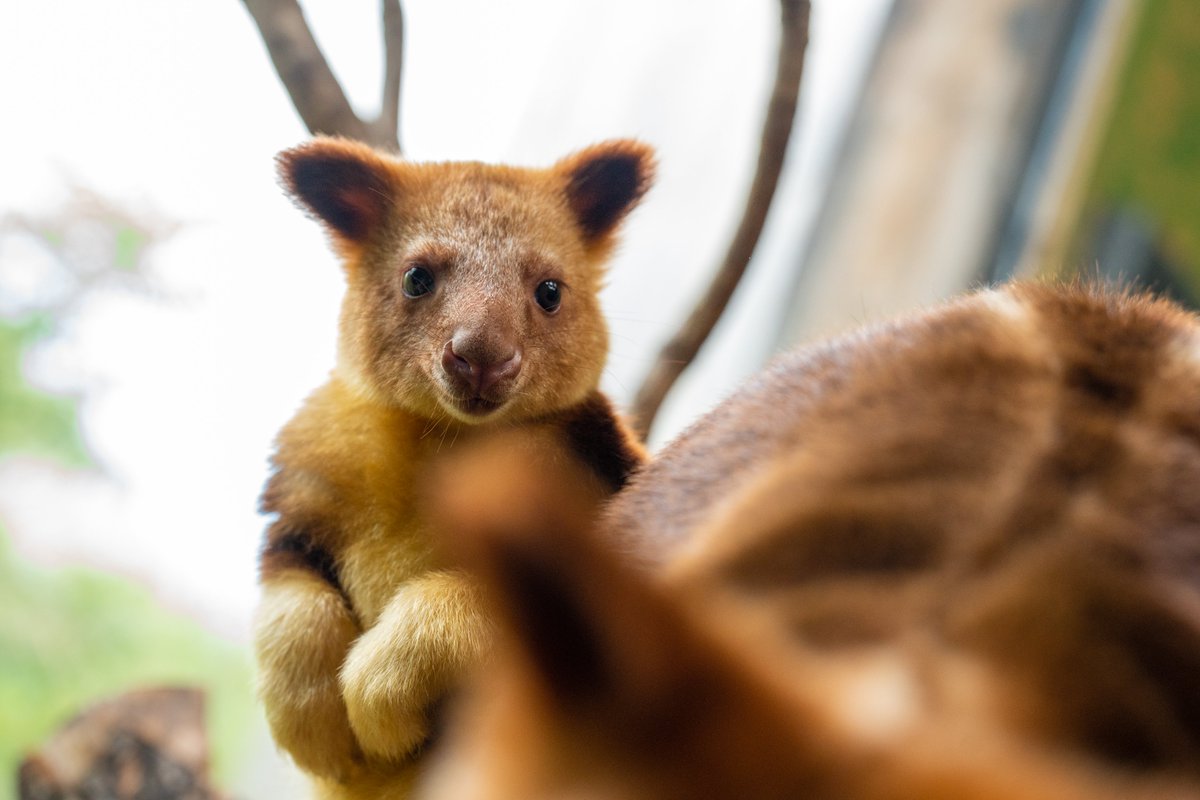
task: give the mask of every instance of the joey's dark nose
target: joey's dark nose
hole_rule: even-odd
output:
[[[522,360],[520,349],[511,346],[487,348],[472,346],[470,342],[456,342],[452,339],[444,346],[442,360],[444,370],[465,392],[478,397],[485,397],[489,391],[504,379],[515,377],[520,371]]]

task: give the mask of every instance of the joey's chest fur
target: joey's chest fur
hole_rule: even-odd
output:
[[[443,566],[444,535],[430,519],[429,489],[432,476],[446,473],[459,452],[496,433],[497,425],[467,426],[448,419],[429,420],[411,412],[370,402],[336,378],[309,397],[301,411],[280,433],[274,463],[277,468],[264,493],[263,510],[279,516],[268,532],[264,560],[265,578],[272,577],[277,560],[286,568],[294,560],[278,556],[302,552],[338,587],[363,626],[370,627],[399,586],[410,579]],[[521,457],[541,464],[582,466],[597,499],[617,491],[645,457],[603,396],[594,392],[575,406],[523,423],[519,429],[503,426]]]

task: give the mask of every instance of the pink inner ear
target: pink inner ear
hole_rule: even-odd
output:
[[[282,178],[289,193],[330,228],[340,240],[362,243],[383,220],[392,201],[392,187],[386,162],[365,146],[339,141],[318,140],[311,144],[280,154],[278,161]]]
[[[334,190],[335,199],[342,222],[339,226],[351,238],[357,241],[366,238],[369,234],[382,220],[382,198],[368,186],[348,186]]]

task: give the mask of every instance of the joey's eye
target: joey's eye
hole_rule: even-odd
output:
[[[420,266],[415,266],[410,268],[404,273],[402,281],[402,288],[405,295],[410,298],[418,298],[432,291],[434,287],[434,275],[427,269]]]
[[[548,313],[553,313],[558,310],[561,303],[561,288],[559,282],[552,280],[547,280],[539,284],[535,291],[535,299],[537,303],[542,309]]]

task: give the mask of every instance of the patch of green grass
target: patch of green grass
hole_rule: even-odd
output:
[[[1116,208],[1132,207],[1153,218],[1169,259],[1192,270],[1184,279],[1194,286],[1200,286],[1200,12],[1194,0],[1144,0],[1137,5],[1135,28],[1127,59],[1119,77],[1112,116],[1104,136],[1084,206],[1083,235],[1092,227],[1097,214]]]

